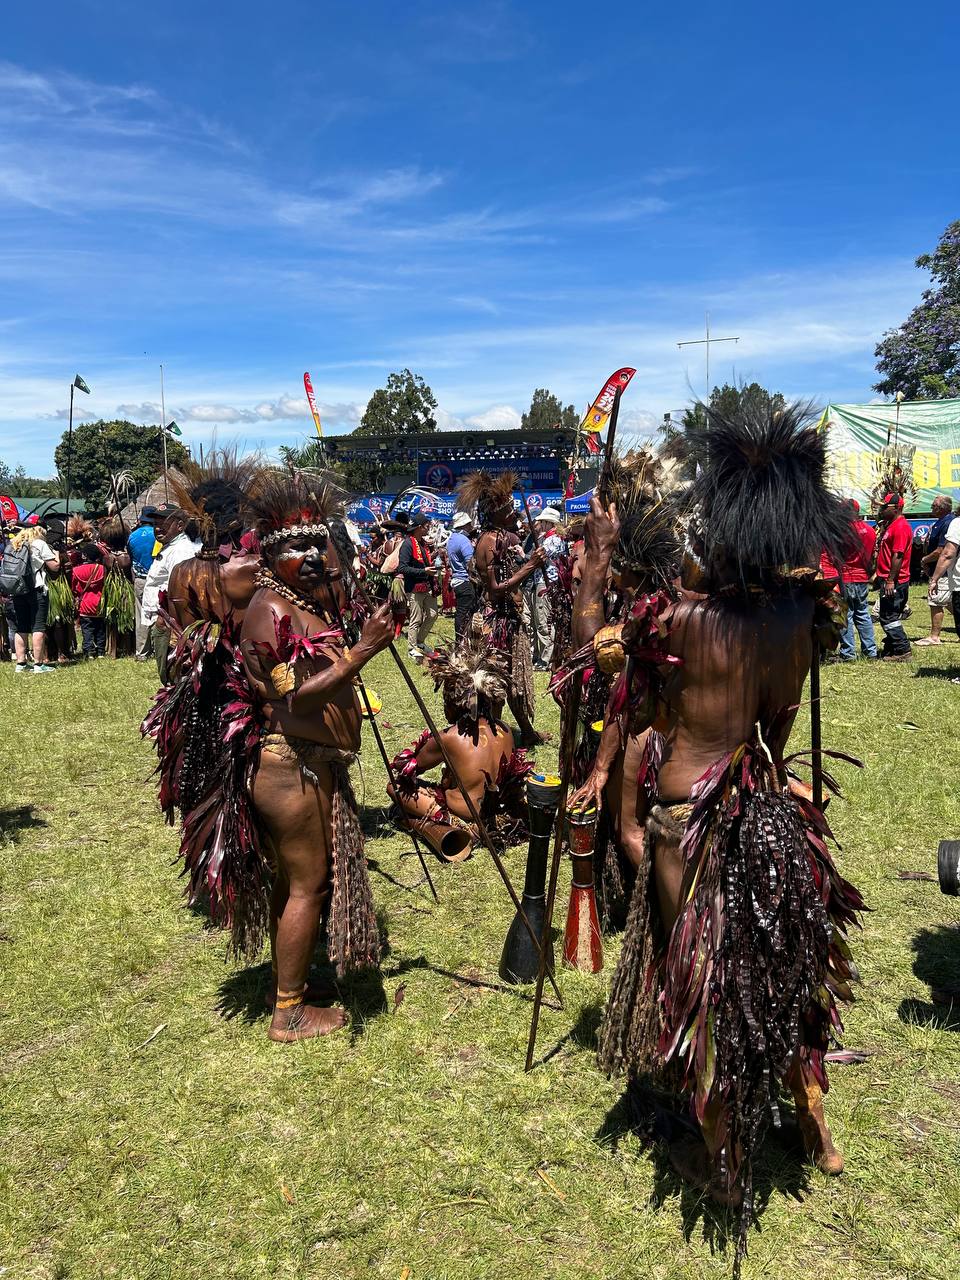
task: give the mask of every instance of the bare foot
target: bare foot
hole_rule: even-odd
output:
[[[730,1185],[716,1168],[702,1140],[694,1137],[686,1137],[670,1144],[668,1148],[668,1157],[674,1170],[684,1181],[706,1193],[717,1203],[727,1208],[738,1209],[742,1203],[742,1189],[736,1184]]]
[[[302,1003],[288,1010],[275,1010],[268,1033],[270,1039],[277,1042],[288,1043],[319,1037],[344,1028],[348,1022],[346,1012],[339,1006],[320,1007],[313,1005]]]
[[[822,1102],[809,1109],[797,1109],[797,1119],[807,1157],[816,1167],[829,1176],[839,1176],[844,1170],[844,1161],[842,1155],[836,1148],[824,1116]]]

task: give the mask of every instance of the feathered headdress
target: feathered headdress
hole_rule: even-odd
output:
[[[504,509],[513,507],[513,492],[518,483],[516,474],[511,471],[492,473],[484,471],[475,471],[464,477],[458,486],[456,509],[472,514],[475,510],[481,529],[489,528],[494,524],[496,515]]]
[[[341,502],[329,487],[307,473],[296,470],[275,469],[261,472],[254,492],[248,496],[244,510],[257,529],[261,547],[267,548],[287,538],[311,534],[321,537],[329,535],[329,521],[343,514]]]
[[[686,429],[691,458],[698,470],[689,492],[697,532],[708,573],[722,567],[726,577],[738,576],[743,584],[773,587],[782,582],[787,572],[815,565],[822,550],[842,564],[851,540],[851,508],[826,486],[827,456],[824,436],[812,423],[812,405],[798,402],[777,409],[746,405],[735,419],[728,419],[704,405],[704,421]]]
[[[243,528],[243,502],[254,495],[263,465],[256,456],[239,457],[236,445],[210,451],[202,465],[191,459],[180,466],[184,479],[171,475],[170,482],[178,504],[196,524],[204,547],[209,550],[227,541]]]
[[[913,464],[916,447],[894,444],[884,446],[873,460],[873,471],[875,480],[870,497],[874,510],[880,510],[885,496],[892,494],[905,501],[915,499],[917,491],[913,475]]]
[[[475,631],[467,634],[456,651],[452,652],[439,648],[426,661],[436,689],[443,688],[445,696],[457,710],[457,721],[465,726],[474,726],[480,717],[495,719],[507,696],[507,668],[504,656],[489,647],[481,633]]]
[[[92,524],[82,516],[75,515],[68,518],[66,528],[67,538],[76,543],[93,540],[95,536],[95,531]]]
[[[670,478],[659,459],[646,450],[638,449],[612,459],[607,489],[608,496],[615,502],[620,523],[620,537],[612,558],[614,569],[627,570],[650,579],[658,586],[666,586],[677,574],[681,558],[681,548],[677,532],[678,508],[675,499],[668,493]]]

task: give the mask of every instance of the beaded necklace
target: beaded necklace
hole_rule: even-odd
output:
[[[259,570],[255,579],[255,587],[262,589],[269,589],[277,595],[301,609],[328,622],[332,621],[330,615],[324,611],[315,599],[305,596],[293,587],[277,578],[270,569],[264,567]]]

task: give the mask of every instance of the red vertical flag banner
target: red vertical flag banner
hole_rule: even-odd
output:
[[[305,372],[303,376],[304,386],[306,395],[316,429],[319,438],[322,439],[323,435],[321,421],[318,411],[314,392],[309,372]]]

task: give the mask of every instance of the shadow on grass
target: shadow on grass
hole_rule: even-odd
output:
[[[952,924],[920,929],[911,942],[915,956],[913,966],[914,974],[930,988],[932,998],[930,1002],[914,999],[904,999],[897,1010],[901,1021],[927,1027],[960,1031],[960,929]]]
[[[944,680],[949,680],[960,677],[960,666],[953,665],[948,667],[920,666],[916,667],[913,672],[914,678],[930,678]]]
[[[678,1099],[646,1083],[630,1083],[607,1114],[593,1141],[616,1150],[622,1138],[633,1134],[648,1153],[653,1164],[654,1184],[649,1203],[652,1209],[661,1209],[669,1199],[678,1198],[684,1238],[689,1243],[697,1229],[712,1253],[735,1247],[739,1216],[712,1201],[702,1191],[683,1180],[670,1163],[669,1150],[672,1143],[682,1143],[698,1136],[700,1131]],[[809,1168],[805,1162],[799,1128],[784,1107],[784,1122],[779,1129],[770,1129],[754,1163],[754,1220],[752,1230],[762,1231],[761,1217],[774,1190],[800,1202],[809,1188]]]
[[[0,846],[17,844],[22,836],[23,831],[48,825],[45,819],[39,816],[36,809],[32,804],[23,806],[0,809]]]

